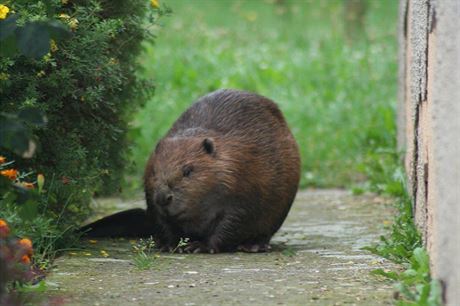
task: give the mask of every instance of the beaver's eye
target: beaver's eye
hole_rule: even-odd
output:
[[[189,177],[193,170],[193,166],[191,165],[187,165],[183,167],[183,176],[185,177]]]

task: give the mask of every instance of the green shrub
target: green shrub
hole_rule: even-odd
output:
[[[50,1],[8,1],[4,4],[10,9],[6,19],[0,22],[9,22],[15,26],[16,44],[8,44],[3,40],[0,61],[0,88],[2,120],[6,118],[14,122],[8,114],[16,114],[25,109],[36,108],[47,117],[47,125],[35,128],[33,140],[36,147],[35,155],[29,159],[19,158],[9,147],[0,148],[2,155],[15,159],[18,169],[31,169],[44,174],[47,179],[45,189],[51,191],[46,199],[47,211],[71,223],[82,218],[88,211],[88,203],[95,192],[109,193],[118,190],[126,163],[125,156],[128,146],[126,134],[131,114],[153,93],[153,86],[150,81],[138,79],[136,71],[140,68],[136,58],[141,50],[142,40],[155,38],[148,29],[165,11],[151,7],[148,1],[141,0],[129,1],[109,1],[103,0],[87,1],[54,0]],[[72,36],[64,40],[53,39],[53,33],[35,32],[40,27],[57,25],[64,24]],[[21,48],[21,33],[32,33],[28,39],[35,39],[35,44],[28,48]],[[48,52],[43,56],[35,56],[44,50]],[[43,37],[48,39],[48,45],[42,43]],[[5,39],[4,26],[0,38]],[[151,18],[148,25],[146,15]]]

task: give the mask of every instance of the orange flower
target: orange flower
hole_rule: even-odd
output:
[[[6,158],[4,156],[0,156],[0,164],[2,164],[6,162]]]
[[[30,264],[31,261],[29,256],[28,255],[24,255],[23,257],[22,255],[21,262],[24,264],[28,264],[26,265]]]
[[[9,235],[10,231],[10,230],[7,223],[2,219],[0,219],[0,238],[5,238]]]
[[[31,256],[33,253],[32,243],[31,240],[27,238],[24,238],[18,241],[19,245],[26,251],[28,256]]]
[[[33,183],[26,182],[22,182],[21,184],[24,188],[29,189],[34,189],[35,187]]]
[[[10,179],[11,180],[16,180],[18,173],[19,172],[15,169],[8,169],[0,171],[0,174]]]

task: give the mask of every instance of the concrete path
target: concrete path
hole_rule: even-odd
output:
[[[64,297],[67,305],[365,305],[392,305],[392,285],[368,273],[375,268],[396,269],[393,264],[360,249],[376,241],[383,230],[383,224],[391,220],[391,207],[385,199],[371,195],[353,196],[346,191],[332,190],[304,191],[299,193],[287,220],[272,241],[274,249],[271,253],[252,254],[240,253],[211,255],[205,254],[159,254],[150,270],[139,270],[133,263],[132,241],[122,240],[104,240],[88,242],[88,249],[69,253],[57,259],[53,271],[47,279],[50,295]],[[120,204],[117,209],[126,208],[127,204]],[[107,202],[102,206],[109,207],[114,203]],[[143,203],[132,203],[128,206],[137,206]]]

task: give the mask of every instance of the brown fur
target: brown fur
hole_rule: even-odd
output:
[[[157,145],[146,166],[144,178],[148,220],[155,224],[159,243],[166,248],[172,248],[176,246],[180,238],[191,238],[185,251],[213,252],[237,250],[237,248],[248,251],[265,251],[270,239],[279,228],[287,215],[296,194],[299,180],[300,160],[297,145],[278,107],[271,100],[255,94],[233,90],[219,90],[201,98],[182,114],[167,134]]]

